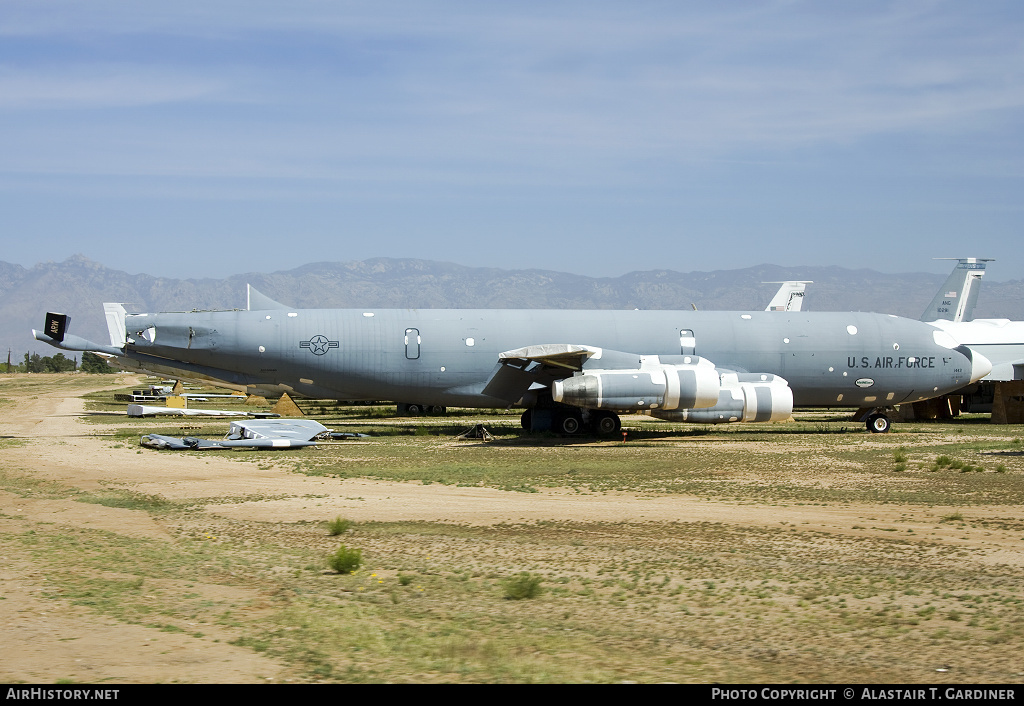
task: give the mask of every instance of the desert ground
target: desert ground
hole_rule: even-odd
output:
[[[8,683],[527,682],[836,683],[1021,683],[1024,679],[1024,450],[1021,427],[994,426],[977,419],[897,425],[890,435],[871,435],[839,414],[798,415],[795,422],[707,429],[627,417],[625,441],[523,434],[513,414],[453,410],[445,418],[399,419],[383,410],[302,404],[303,410],[332,427],[371,435],[290,451],[161,452],[140,447],[139,434],[223,435],[227,421],[129,420],[111,392],[140,385],[136,376],[0,375],[0,681]],[[362,566],[352,574],[332,571],[327,559],[341,547],[361,552]],[[494,441],[456,439],[457,431],[480,421],[495,433]],[[338,535],[328,530],[333,519],[345,520]]]

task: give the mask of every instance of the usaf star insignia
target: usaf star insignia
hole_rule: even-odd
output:
[[[308,349],[313,353],[318,356],[326,354],[329,349],[337,348],[341,347],[339,341],[331,341],[326,336],[318,334],[307,341],[299,341],[300,348]]]

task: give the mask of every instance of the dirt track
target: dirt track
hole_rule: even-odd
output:
[[[313,477],[213,454],[199,460],[190,455],[140,453],[133,447],[112,448],[102,426],[77,422],[84,409],[80,384],[71,390],[52,383],[29,395],[0,386],[0,395],[15,402],[4,409],[5,437],[19,441],[1,452],[5,470],[84,491],[118,488],[173,500],[215,498],[228,500],[207,504],[206,512],[229,521],[292,523],[337,514],[353,520],[446,522],[473,526],[551,520],[569,522],[703,522],[778,529],[780,508],[682,496],[644,497],[623,493],[581,495],[565,490],[544,490],[529,494],[482,488]],[[204,627],[205,639],[120,622],[52,597],[41,598],[47,587],[46,572],[32,566],[11,542],[5,542],[0,581],[0,620],[6,637],[0,645],[0,681],[45,682],[67,678],[78,681],[149,682],[161,681],[246,682],[280,679],[284,665],[250,650],[229,645],[230,631]],[[938,506],[843,505],[786,507],[783,520],[804,530],[860,538],[884,534],[880,528],[857,526],[867,516],[890,531],[928,533],[929,541],[971,549],[973,561],[1024,567],[1019,532],[951,525],[936,527],[935,517],[947,510]],[[62,499],[31,498],[4,491],[0,493],[0,529],[9,536],[49,524],[99,529],[125,536],[174,542],[173,533],[147,512]],[[214,597],[226,595],[260,605],[258,590],[205,584],[198,589]],[[972,511],[976,516],[1015,517],[1020,508],[988,506]],[[124,377],[106,382],[110,389],[128,384]]]

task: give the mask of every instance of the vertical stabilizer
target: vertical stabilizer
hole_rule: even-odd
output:
[[[250,311],[275,310],[287,309],[288,307],[280,303],[261,293],[249,284],[247,284],[247,309]]]
[[[992,259],[970,258],[959,258],[953,270],[919,320],[927,322],[941,320],[959,322],[972,320],[974,308],[978,297],[980,281],[984,274],[987,262],[993,261]],[[955,259],[953,258],[935,258],[939,259]]]
[[[813,283],[813,281],[785,281],[778,282],[781,286],[764,311],[801,311],[805,288],[807,284]],[[767,283],[777,283],[775,282],[764,282]]]
[[[103,303],[105,317],[111,344],[114,348],[124,348],[126,341],[126,309],[119,303]]]

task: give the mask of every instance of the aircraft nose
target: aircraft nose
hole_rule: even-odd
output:
[[[991,362],[987,357],[975,351],[969,349],[971,354],[970,357],[972,366],[971,369],[971,383],[976,382],[991,372],[993,367]]]

